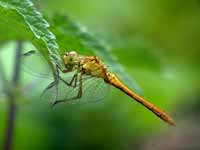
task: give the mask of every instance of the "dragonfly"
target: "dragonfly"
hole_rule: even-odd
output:
[[[56,80],[61,82],[57,84],[58,83],[54,81],[47,86],[44,91],[42,95],[48,93],[55,96],[54,98],[53,105],[54,106],[60,103],[75,102],[83,100],[87,101],[90,99],[94,100],[95,99],[102,99],[107,93],[109,85],[110,85],[118,89],[127,95],[134,100],[138,102],[152,112],[161,119],[166,122],[170,125],[175,125],[174,119],[164,111],[142,97],[137,94],[131,89],[127,86],[113,73],[111,73],[101,59],[96,56],[87,56],[78,54],[76,51],[70,51],[62,54],[62,59],[64,66],[64,70],[57,66],[58,70],[60,70],[63,75],[65,77],[57,76],[58,80]],[[29,52],[24,54],[24,56],[27,56],[33,52]],[[62,91],[58,89],[62,87]],[[69,76],[66,79],[65,76]],[[56,94],[53,93],[56,91]]]

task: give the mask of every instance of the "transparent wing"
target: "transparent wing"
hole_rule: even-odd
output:
[[[64,104],[68,105],[75,104],[84,104],[94,102],[96,102],[102,99],[107,95],[108,95],[109,89],[109,85],[101,78],[96,78],[89,76],[83,76],[82,89],[82,93],[81,97],[78,98],[77,96],[80,89],[80,82],[78,81],[77,80],[76,87],[69,86],[67,85],[62,81],[61,80],[57,87],[55,86],[50,89],[47,91],[45,93],[42,97],[43,100],[47,100],[51,102],[60,101],[65,101],[64,103],[60,103],[61,105]],[[68,79],[64,79],[69,81],[70,79],[68,75]]]
[[[49,65],[43,56],[39,53],[35,51],[27,51],[29,52],[25,52],[22,56],[22,69],[23,71],[36,77],[43,78],[53,79],[53,75],[51,69]]]
[[[47,84],[53,81],[53,76],[52,71],[49,65],[46,61],[44,57],[38,52],[34,51],[29,51],[22,54],[22,64],[21,68],[22,68],[21,76],[22,80],[21,80],[23,87],[23,94],[29,97],[33,97],[37,94],[35,93],[41,93],[41,91],[43,91]]]

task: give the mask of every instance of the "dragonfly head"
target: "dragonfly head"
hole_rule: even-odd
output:
[[[77,52],[73,51],[72,51],[65,53],[63,56],[63,60],[65,65],[68,66],[73,66],[77,64],[78,56]]]

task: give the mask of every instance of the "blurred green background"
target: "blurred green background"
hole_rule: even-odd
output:
[[[177,127],[170,127],[142,106],[136,103],[123,93],[116,89],[112,88],[108,97],[104,100],[93,104],[89,104],[79,107],[66,107],[61,106],[51,110],[50,104],[46,102],[40,102],[39,97],[41,92],[41,88],[38,84],[34,89],[30,89],[33,96],[19,102],[14,140],[14,145],[15,149],[66,149],[75,150],[79,149],[83,150],[88,149],[110,149],[117,150],[128,149],[148,150],[178,148],[200,148],[198,140],[200,137],[200,130],[198,126],[200,122],[200,84],[199,75],[200,71],[199,66],[200,46],[199,42],[200,36],[200,2],[197,0],[192,0],[188,1],[184,0],[122,0],[103,0],[99,1],[89,0],[75,0],[71,1],[65,0],[42,0],[44,1],[34,0],[37,8],[48,16],[57,13],[67,14],[74,19],[79,21],[91,31],[96,33],[106,39],[111,46],[112,52],[118,57],[118,61],[125,67],[126,72],[132,76],[140,86],[144,93],[144,97],[165,110],[173,117],[177,124]],[[12,75],[13,53],[16,43],[10,42],[1,47],[1,59],[5,62],[4,66],[8,76]],[[3,141],[5,127],[7,108],[3,97],[0,97],[0,141]],[[24,49],[31,49],[28,43]],[[22,76],[22,82],[25,80]],[[3,142],[0,142],[1,147]]]

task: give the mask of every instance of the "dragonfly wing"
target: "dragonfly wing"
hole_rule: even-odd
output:
[[[109,91],[109,86],[108,84],[104,82],[104,80],[100,78],[96,78],[88,76],[83,76],[82,89],[82,93],[81,97],[77,97],[80,89],[80,82],[78,81],[77,80],[76,87],[71,87],[65,84],[64,82],[60,81],[57,87],[55,86],[48,90],[44,95],[42,99],[50,100],[51,102],[60,101],[65,101],[65,104],[69,105],[70,104],[85,104],[93,102],[96,102],[104,98],[105,98],[106,94],[107,96]]]
[[[93,77],[87,78],[87,76],[85,80],[83,80],[82,90],[82,94],[80,98],[73,100],[70,101],[70,97],[71,99],[75,94],[76,96],[79,86],[77,86],[77,88],[70,92],[69,96],[68,94],[68,99],[69,99],[67,103],[80,104],[85,104],[93,102],[97,102],[97,101],[101,100],[107,96],[109,92],[109,88],[110,86],[106,83],[105,82],[102,78],[95,78]]]
[[[23,89],[23,94],[28,96],[29,97],[31,96],[32,98],[35,94],[35,92],[39,92],[43,91],[47,84],[53,81],[53,74],[51,69],[45,58],[38,52],[34,51],[29,51],[22,54],[22,84],[24,88]]]
[[[53,74],[51,69],[49,65],[45,59],[39,52],[33,51],[27,51],[29,52],[25,52],[22,56],[22,70],[26,73],[27,73],[36,77],[49,79],[53,79]]]
[[[75,88],[71,87],[67,84],[64,82],[70,83],[70,82],[75,74],[75,72],[71,72],[64,74],[60,74],[60,76],[62,79],[63,80],[59,80],[58,83],[53,86],[50,85],[53,83],[54,82],[49,83],[47,87],[44,91],[43,92],[41,96],[42,101],[43,100],[47,100],[51,102],[53,102],[59,99],[63,99],[66,98],[67,94],[68,93],[74,89]],[[78,81],[77,84],[78,85],[79,85]],[[49,86],[51,87],[49,88],[48,88]]]

